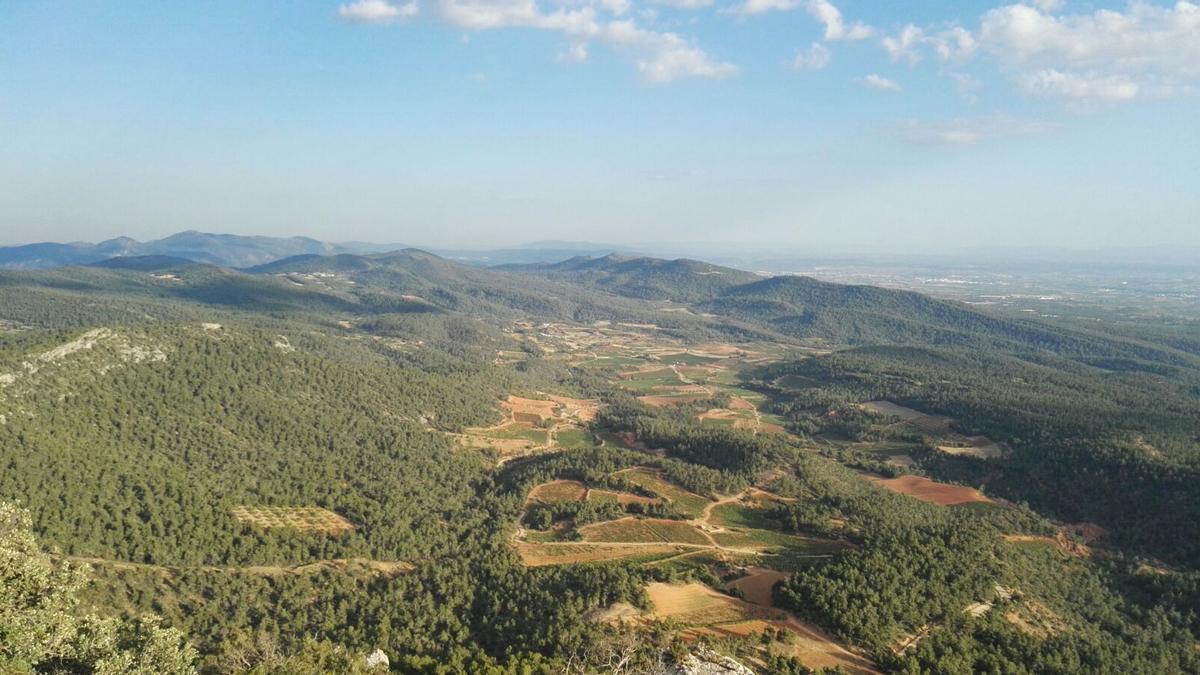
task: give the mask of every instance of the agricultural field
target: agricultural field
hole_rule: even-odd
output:
[[[949,506],[973,503],[990,503],[992,500],[973,488],[936,482],[921,476],[908,475],[892,479],[876,479],[876,483],[896,493],[907,495],[923,501],[944,506]]]
[[[690,547],[668,544],[635,545],[615,543],[530,542],[523,541],[516,544],[515,548],[525,567],[537,567],[557,565],[621,561],[629,563],[651,563],[691,552]]]
[[[700,517],[712,500],[684,489],[665,480],[660,473],[648,468],[635,468],[619,472],[614,475],[661,498],[670,504],[678,511],[692,518]]]
[[[580,528],[579,532],[588,542],[660,543],[678,543],[701,546],[713,546],[712,539],[692,525],[681,521],[635,518],[631,517],[618,520],[595,524]]]
[[[526,502],[530,503],[553,504],[572,501],[581,501],[588,498],[588,489],[584,484],[573,480],[557,480],[535,486],[529,493]]]
[[[492,426],[466,428],[463,433],[451,434],[461,448],[487,450],[494,452],[500,464],[518,457],[563,449],[594,447],[598,444],[589,427],[599,410],[599,401],[550,395],[537,399],[511,395],[499,403],[500,421]]]
[[[279,528],[288,529],[300,532],[311,532],[327,534],[341,534],[355,530],[354,525],[348,520],[336,513],[323,508],[309,507],[237,506],[231,511],[233,517],[239,521],[253,526],[266,529]]]

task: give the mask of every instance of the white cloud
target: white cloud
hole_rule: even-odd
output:
[[[587,43],[576,43],[571,45],[568,50],[560,54],[558,58],[559,62],[563,63],[574,64],[585,63],[588,59],[588,50]]]
[[[611,21],[601,29],[597,39],[635,50],[641,54],[636,63],[637,68],[646,80],[657,83],[667,82],[683,77],[725,78],[737,74],[738,68],[730,63],[714,61],[701,49],[692,45],[675,33],[650,31],[639,27],[631,20]]]
[[[799,7],[801,3],[800,0],[746,0],[744,3],[729,10],[733,13],[748,15],[754,15],[766,13],[772,11],[791,11]]]
[[[896,37],[884,37],[881,42],[893,62],[904,59],[914,64],[919,61],[920,56],[916,48],[924,42],[926,38],[922,29],[910,23],[905,26]]]
[[[791,64],[794,69],[801,70],[818,70],[823,68],[829,64],[831,60],[831,54],[829,50],[821,44],[815,42],[806,50],[798,50]]]
[[[874,29],[860,22],[847,25],[840,10],[828,0],[746,0],[741,4],[725,11],[729,13],[748,15],[756,15],[774,11],[790,11],[803,7],[809,15],[824,25],[824,39],[830,41],[866,39],[874,35]]]
[[[370,24],[387,24],[416,16],[419,12],[418,3],[414,0],[398,5],[386,0],[357,0],[352,3],[339,5],[338,10],[339,17],[348,21]]]
[[[859,80],[863,84],[880,90],[897,92],[902,91],[902,87],[898,83],[894,81],[876,74],[870,74]]]
[[[715,0],[653,0],[656,4],[663,5],[683,10],[692,10],[705,8],[711,6]]]
[[[983,87],[983,83],[972,75],[966,73],[951,71],[944,71],[939,73],[940,76],[948,78],[954,81],[960,95],[967,101],[973,104],[979,100],[977,94]]]
[[[1058,97],[1078,102],[1118,102],[1150,97],[1166,97],[1190,90],[1200,78],[1200,6],[1183,0],[1165,8],[1134,0],[1124,11],[1100,10],[1087,14],[1055,15],[1025,4],[1010,5],[991,10],[982,18],[978,42],[1002,64],[1016,72],[1015,80],[1023,91],[1036,95]]]
[[[1167,7],[1140,0],[1131,0],[1124,10],[1103,9],[1085,13],[1059,14],[1065,3],[1055,0],[1027,0],[994,8],[981,17],[978,30],[974,32],[954,23],[925,28],[910,24],[880,42],[893,61],[918,62],[926,50],[945,61],[963,61],[984,54],[998,64],[1027,95],[1057,98],[1076,104],[1121,102],[1144,98],[1167,97],[1193,91],[1200,80],[1200,6],[1189,0],[1179,0]]]
[[[919,145],[973,145],[990,139],[1031,135],[1049,132],[1058,129],[1059,125],[1039,120],[1023,119],[999,115],[963,118],[939,122],[927,122],[911,121],[903,124],[894,130],[895,137],[904,142]]]
[[[1018,84],[1024,92],[1030,95],[1063,98],[1084,104],[1099,102],[1120,102],[1134,100],[1144,93],[1141,85],[1124,75],[1081,74],[1048,69],[1022,75],[1018,79]]]
[[[639,27],[632,19],[602,18],[601,11],[618,17],[627,13],[633,8],[631,0],[583,0],[570,6],[544,10],[536,0],[439,0],[439,19],[454,27],[470,31],[516,28],[536,29],[560,33],[569,41],[569,48],[557,58],[560,62],[579,63],[587,60],[589,42],[604,43],[629,54],[637,69],[648,82],[662,83],[686,77],[721,78],[735,75],[739,69],[731,63],[714,59],[702,49],[675,33],[650,30]],[[416,0],[400,6],[384,0],[359,0],[339,7],[339,16],[348,20],[377,24],[390,23],[415,15],[418,11]],[[693,3],[702,0],[679,0]]]
[[[932,33],[910,23],[902,28],[895,36],[885,36],[880,42],[894,63],[903,60],[914,65],[922,59],[921,50],[925,48],[931,49],[942,60],[959,60],[968,58],[974,54],[978,46],[975,36],[969,31],[957,25],[942,28]]]
[[[605,9],[614,15],[621,16],[628,13],[632,8],[632,4],[631,0],[600,0],[600,5]]]
[[[1090,14],[1055,16],[1026,5],[1011,5],[991,10],[982,18],[979,38],[991,52],[1008,62],[1021,65],[1045,65],[1075,69],[1108,68],[1130,73],[1143,72],[1169,73],[1184,77],[1200,77],[1200,5],[1182,1],[1169,8],[1138,2],[1131,3],[1126,12],[1100,10]]]
[[[824,36],[826,40],[834,41],[841,40],[859,40],[871,37],[875,33],[872,28],[860,22],[847,26],[839,9],[827,0],[808,0],[806,7],[807,12],[825,26]]]
[[[1045,12],[1054,12],[1062,9],[1065,4],[1065,0],[1032,0],[1032,4],[1039,9]]]

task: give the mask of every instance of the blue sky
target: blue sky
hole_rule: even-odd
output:
[[[990,245],[1116,246],[1200,243],[1200,7],[1191,3],[975,2],[868,2],[861,0],[440,0],[122,2],[3,0],[0,17],[0,243],[160,236],[184,229],[469,247],[559,239],[630,243],[680,240],[774,242],[821,250],[863,247],[899,251]]]

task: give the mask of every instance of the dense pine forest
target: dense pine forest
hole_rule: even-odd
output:
[[[0,666],[3,672],[373,672],[367,656],[380,649],[396,673],[604,673],[620,653],[629,672],[661,672],[705,646],[767,673],[813,672],[826,666],[791,647],[782,625],[811,625],[864,673],[1200,673],[1200,351],[1188,336],[1153,325],[1142,331],[1006,316],[911,293],[745,273],[696,262],[611,257],[492,269],[472,268],[411,250],[370,256],[309,254],[238,270],[166,257],[117,259],[86,267],[0,274]],[[745,615],[765,625],[747,634],[714,630],[694,616],[659,617],[651,590],[704,587],[744,603],[738,575],[764,567],[778,575],[765,600],[775,614]],[[528,554],[645,546],[646,555],[547,563]],[[604,539],[615,522],[691,533],[677,540]],[[893,488],[906,478],[965,492],[964,502],[938,503]],[[535,491],[557,483],[611,500],[537,501]],[[616,607],[635,620],[606,620]]]

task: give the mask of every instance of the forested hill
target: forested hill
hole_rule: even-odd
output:
[[[614,254],[601,257],[578,256],[558,263],[545,265],[507,265],[498,269],[537,275],[600,289],[623,296],[649,300],[660,300],[690,303],[712,299],[731,287],[752,282],[760,277],[752,273],[689,259],[664,260],[646,257],[629,257]]]
[[[956,302],[936,299],[913,292],[861,285],[836,284],[801,276],[783,275],[768,278],[693,260],[667,260],[607,256],[599,258],[577,257],[557,264],[505,266],[504,270],[529,276],[561,280],[628,297],[686,304],[694,314],[725,317],[795,339],[816,340],[832,346],[891,345],[952,346],[1027,352],[1044,350],[1071,357],[1095,359],[1125,359],[1135,370],[1141,362],[1198,367],[1200,360],[1174,346],[1134,337],[1082,330],[1017,316],[993,314]]]
[[[97,243],[39,243],[20,246],[0,247],[0,269],[42,269],[95,263],[112,258],[154,255],[171,256],[198,262],[237,267],[245,267],[300,254],[330,254],[363,250],[365,246],[350,246],[327,243],[304,237],[291,237],[287,238],[204,233],[195,231],[185,231],[157,240],[141,242],[127,237],[121,237]]]
[[[401,315],[440,313],[468,316],[498,325],[520,318],[591,323],[599,319],[652,324],[672,333],[805,342],[828,347],[870,345],[950,346],[1018,353],[1049,352],[1091,364],[1134,371],[1200,367],[1200,357],[1152,335],[1115,334],[986,311],[905,291],[828,283],[797,276],[762,277],[697,261],[618,257],[576,258],[548,266],[469,267],[414,248],[373,255],[301,255],[239,270],[160,255],[113,258],[88,267],[0,274],[0,293],[11,292],[10,319],[34,324],[67,293],[135,300],[177,300],[250,312],[267,312],[279,317],[304,315],[310,320],[331,325],[341,321],[382,320]],[[60,325],[66,314],[58,313],[54,325]]]

